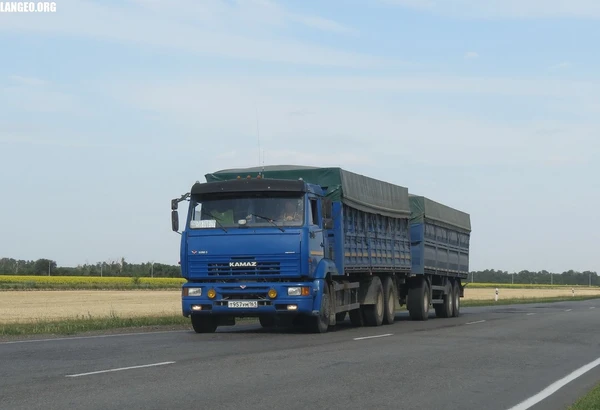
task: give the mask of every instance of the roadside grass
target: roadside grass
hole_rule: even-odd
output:
[[[101,317],[83,316],[72,319],[58,320],[40,320],[24,323],[12,323],[0,324],[0,336],[23,336],[48,334],[53,335],[71,335],[93,331],[97,331],[126,328],[139,328],[165,326],[181,326],[191,324],[189,319],[179,315],[165,316],[133,317],[120,317],[112,313],[109,317]]]
[[[190,319],[180,315],[173,315],[138,317],[120,317],[113,312],[109,317],[92,317],[91,315],[78,317],[72,319],[56,320],[40,320],[24,323],[12,323],[0,324],[0,337],[15,336],[56,335],[65,335],[65,336],[97,331],[104,331],[118,329],[145,330],[151,328],[154,330],[167,327],[174,327],[184,329],[191,329],[191,324]],[[236,318],[236,322],[250,324],[259,321],[255,318]]]
[[[600,384],[599,384],[594,388],[585,396],[581,398],[571,406],[570,406],[568,410],[596,410],[600,409]]]

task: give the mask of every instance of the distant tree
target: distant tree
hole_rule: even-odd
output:
[[[57,268],[57,266],[56,262],[48,259],[39,259],[35,261],[34,268],[34,274],[38,275],[42,275],[50,273]]]

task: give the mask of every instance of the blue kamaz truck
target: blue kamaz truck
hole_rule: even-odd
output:
[[[179,233],[178,203],[189,200],[185,226],[181,233],[181,272],[187,281],[182,288],[182,315],[190,318],[194,330],[199,333],[214,332],[218,326],[234,325],[237,317],[258,317],[262,327],[283,326],[302,326],[313,332],[323,333],[347,317],[354,326],[377,326],[394,323],[396,308],[406,305],[412,320],[427,320],[431,306],[438,317],[458,317],[469,267],[470,215],[421,196],[410,195],[407,188],[340,169],[297,166],[270,166],[253,168],[224,170],[205,175],[207,182],[194,184],[189,193],[172,201],[172,229]]]

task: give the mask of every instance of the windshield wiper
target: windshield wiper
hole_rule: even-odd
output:
[[[266,220],[279,229],[283,232],[285,232],[285,230],[281,227],[276,224],[272,219],[264,216],[252,213],[250,215]]]
[[[201,215],[211,218],[211,220],[215,220],[216,224],[227,233],[228,232],[225,228],[214,216],[203,210],[201,210]]]

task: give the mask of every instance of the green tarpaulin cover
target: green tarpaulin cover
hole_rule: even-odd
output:
[[[411,222],[423,222],[424,218],[443,223],[471,232],[471,226],[469,214],[463,212],[439,203],[422,196],[410,195],[409,194],[411,211]]]
[[[326,190],[326,195],[333,200],[342,202],[351,207],[366,212],[395,217],[409,218],[410,214],[409,194],[407,188],[354,173],[335,167],[327,168],[287,165],[275,165],[273,166],[233,169],[223,170],[205,175],[207,182],[222,181],[235,179],[239,176],[244,179],[249,175],[253,178],[262,172],[264,178],[279,179],[290,179],[297,180],[301,178],[307,182],[319,185]]]

